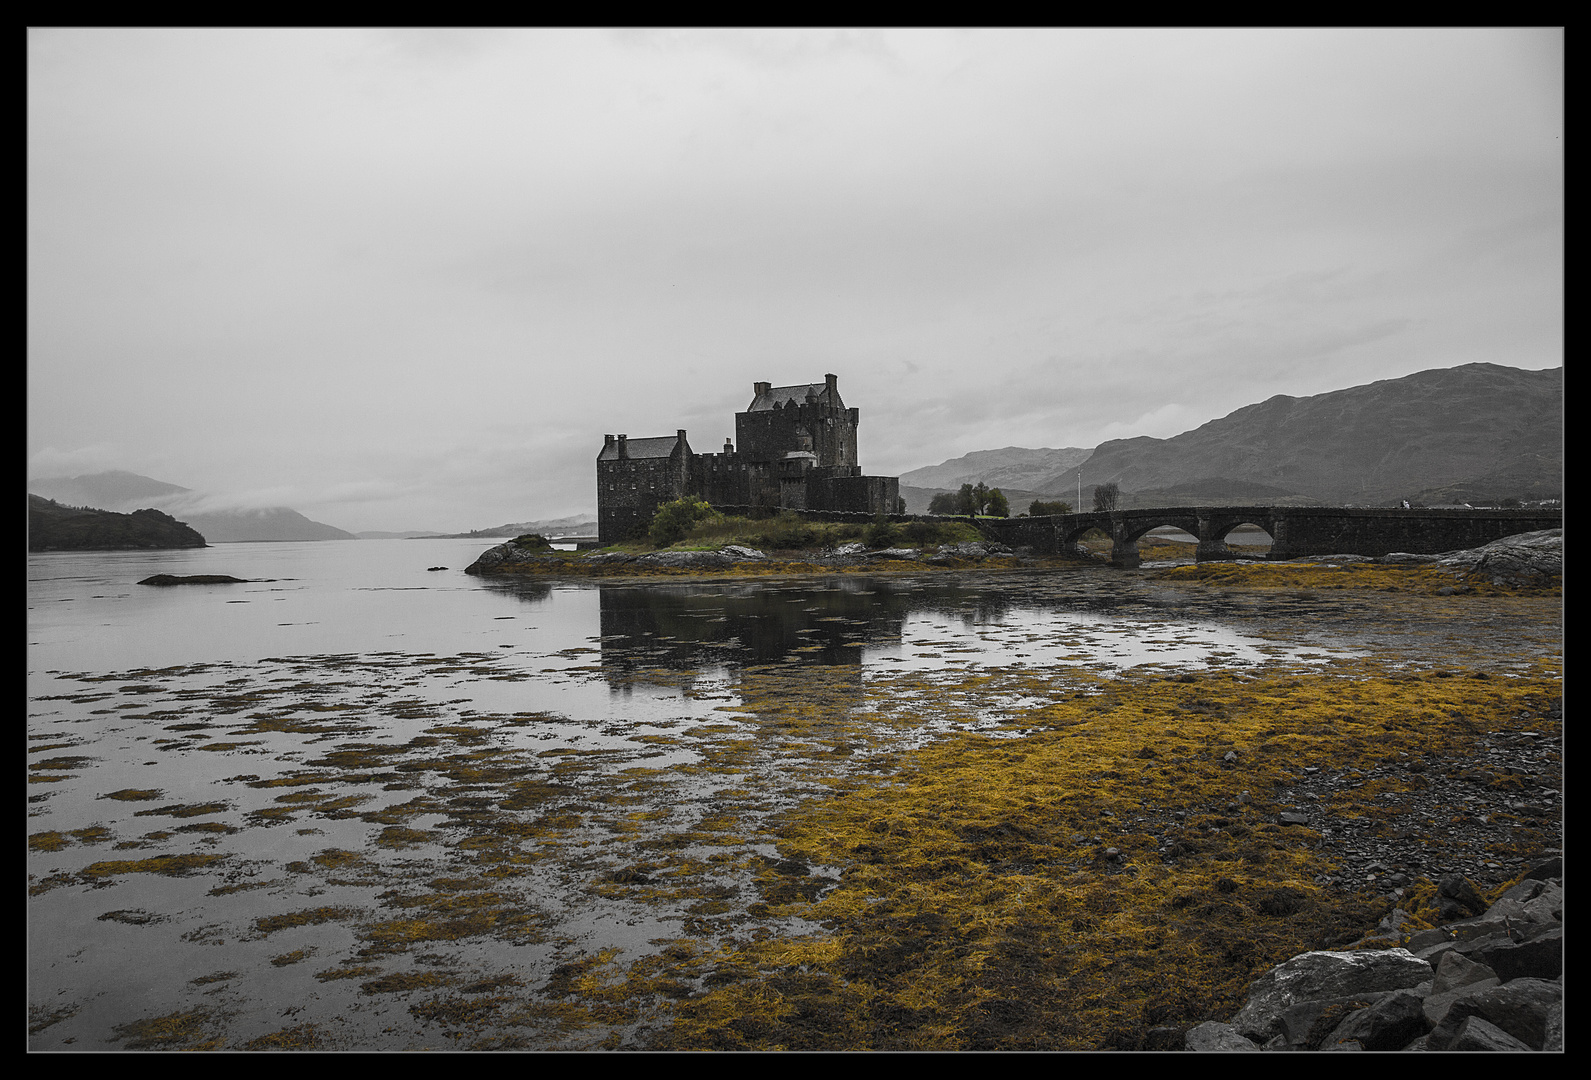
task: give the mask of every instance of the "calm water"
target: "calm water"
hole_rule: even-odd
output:
[[[188,551],[29,555],[27,652],[30,679],[49,672],[106,672],[201,662],[248,662],[270,657],[387,651],[448,654],[485,650],[508,662],[539,660],[573,647],[601,644],[604,657],[621,663],[662,651],[671,663],[760,662],[818,652],[819,663],[923,662],[924,654],[910,645],[917,637],[942,638],[990,662],[1026,658],[1042,663],[1077,654],[1079,643],[1091,659],[1112,664],[1199,662],[1213,647],[1256,662],[1270,653],[1259,640],[1201,619],[1168,626],[1175,604],[1134,595],[1119,572],[1094,571],[1087,588],[1065,595],[1026,583],[947,587],[928,574],[921,579],[833,579],[817,584],[620,587],[487,582],[461,573],[487,546],[480,539],[232,544]],[[137,580],[157,574],[225,574],[251,580],[241,585],[138,586]],[[1066,635],[1047,651],[1035,637],[1051,630]]]
[[[451,1048],[462,1044],[434,1012],[489,981],[520,988],[479,1015],[514,1016],[512,1037],[537,1048],[581,1048],[634,1033],[536,1024],[538,995],[559,965],[616,950],[626,963],[688,933],[709,943],[744,930],[759,860],[778,856],[763,825],[798,798],[821,797],[836,770],[859,769],[956,727],[1014,737],[1023,711],[1128,668],[1325,663],[1363,651],[1518,648],[1520,625],[1384,619],[1367,639],[1365,601],[1294,596],[1243,601],[1158,587],[1146,572],[943,574],[639,586],[485,581],[462,574],[486,542],[389,541],[222,545],[192,552],[30,555],[28,594],[28,957],[31,1048],[91,1050],[138,1046],[143,1021],[180,1015],[195,1033],[172,1045],[244,1046],[292,1027],[343,1049]],[[500,905],[498,930],[438,936],[423,948],[371,951],[393,916],[460,904],[458,889]],[[613,886],[613,875],[661,865],[714,903],[649,899]],[[811,735],[758,715],[772,686],[814,691]],[[156,588],[135,583],[152,574],[231,574],[247,584]],[[421,979],[448,989],[420,1004],[383,979]],[[484,895],[468,876],[490,851],[505,875]],[[708,843],[702,831],[719,828],[732,806],[739,833]],[[956,686],[968,672],[992,676],[963,698]]]

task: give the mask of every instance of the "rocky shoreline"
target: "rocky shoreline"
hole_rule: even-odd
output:
[[[859,542],[784,558],[748,547],[731,545],[715,550],[666,550],[635,554],[612,551],[591,553],[571,562],[566,553],[528,551],[511,541],[484,552],[465,572],[474,575],[510,574],[524,568],[575,569],[600,573],[673,571],[713,572],[760,568],[774,565],[827,570],[850,568],[885,562],[919,562],[929,566],[960,567],[980,564],[991,558],[1005,557],[1015,565],[1038,565],[1041,560],[1017,554],[1007,546],[989,542],[965,542],[927,551],[915,548],[870,549]]]
[[[716,550],[667,550],[639,553],[600,551],[580,556],[546,550],[545,546],[525,547],[515,540],[490,548],[464,571],[472,575],[565,572],[603,575],[621,573],[707,573],[765,569],[772,566],[820,570],[866,569],[870,565],[905,562],[940,568],[979,567],[993,561],[1014,567],[1038,566],[1050,561],[996,542],[970,541],[930,549],[910,548],[872,549],[858,542],[829,549],[779,555],[744,546],[728,545]],[[1427,565],[1454,578],[1454,583],[1437,591],[1449,596],[1471,590],[1470,582],[1519,587],[1541,587],[1562,577],[1562,528],[1507,537],[1476,549],[1435,554],[1394,553],[1379,557],[1339,554],[1309,556],[1286,563],[1340,566],[1365,563],[1384,565]],[[1075,552],[1064,560],[1074,562],[1081,556]]]
[[[1183,1048],[1193,1051],[1564,1051],[1563,936],[1564,891],[1562,858],[1557,856],[1533,868],[1488,906],[1465,876],[1445,875],[1438,885],[1438,908],[1453,918],[1432,929],[1407,931],[1408,912],[1396,908],[1374,931],[1349,951],[1315,951],[1301,954],[1271,969],[1251,986],[1249,1000],[1229,1024],[1210,1020],[1186,1032]]]

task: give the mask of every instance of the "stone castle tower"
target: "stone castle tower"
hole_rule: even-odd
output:
[[[752,403],[735,417],[735,443],[726,442],[722,453],[695,454],[689,446],[683,428],[671,437],[632,439],[625,435],[607,435],[597,460],[598,538],[604,544],[618,542],[645,527],[660,504],[690,495],[721,507],[778,507],[888,514],[898,511],[898,478],[862,476],[857,456],[858,409],[847,409],[840,397],[835,374],[827,374],[824,382],[780,387],[756,381]]]

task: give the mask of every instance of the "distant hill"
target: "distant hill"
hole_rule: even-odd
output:
[[[1113,481],[1140,506],[1148,493],[1197,492],[1196,502],[1305,500],[1333,504],[1386,504],[1402,499],[1425,503],[1455,501],[1450,494],[1462,490],[1474,501],[1494,502],[1513,495],[1526,500],[1559,496],[1563,490],[1563,369],[1535,371],[1472,363],[1451,369],[1436,369],[1311,397],[1276,396],[1169,439],[1137,438],[1104,442],[1083,466],[1085,488]]]
[[[1117,482],[1123,507],[1230,504],[1348,504],[1387,505],[1403,499],[1429,505],[1459,503],[1493,504],[1511,496],[1527,501],[1562,496],[1564,400],[1562,368],[1535,371],[1472,363],[1302,398],[1276,396],[1169,439],[1143,437],[1105,442],[1093,451],[1007,449],[978,452],[902,475],[901,491],[911,512],[925,512],[932,494],[980,481],[1003,490],[1015,515],[1035,497],[1077,502],[1078,468],[1082,471],[1082,508],[1090,508],[1095,485]]]
[[[291,509],[277,507],[262,509],[188,514],[188,520],[214,543],[283,541],[357,540],[353,534],[326,524],[314,521]]]
[[[262,541],[286,541],[355,539],[353,534],[310,519],[286,507],[251,509],[207,509],[217,501],[183,487],[130,472],[117,470],[69,478],[59,477],[28,481],[28,491],[63,504],[124,513],[139,507],[153,507],[181,517],[212,543]]]
[[[557,519],[506,524],[486,529],[450,534],[428,534],[425,538],[512,538],[531,533],[537,533],[548,537],[596,535],[597,525],[596,519],[587,514]]]
[[[976,451],[937,465],[916,469],[900,476],[902,491],[907,486],[933,491],[958,490],[963,483],[984,483],[991,487],[998,487],[1009,494],[1011,490],[1046,491],[1056,475],[1075,469],[1095,452],[1091,449],[1072,447],[1061,449],[1008,447],[1000,450]],[[1058,492],[1068,490],[1075,485],[1075,480],[1053,490]]]
[[[28,498],[28,551],[33,552],[80,550],[145,550],[206,547],[206,538],[189,526],[157,510],[145,508],[128,514],[70,507],[30,494]]]

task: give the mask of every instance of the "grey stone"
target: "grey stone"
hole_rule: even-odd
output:
[[[1469,990],[1453,1002],[1440,1022],[1430,1033],[1430,1045],[1435,1049],[1447,1049],[1456,1036],[1459,1028],[1470,1017],[1481,1017],[1531,1048],[1539,1048],[1545,1045],[1549,1015],[1554,1005],[1562,1002],[1562,987],[1556,983],[1537,979],[1521,978],[1497,987]]]
[[[1439,994],[1455,991],[1481,983],[1493,984],[1500,981],[1496,972],[1486,965],[1456,952],[1448,952],[1436,963],[1431,992]]]
[[[884,558],[906,560],[917,560],[921,553],[920,549],[910,548],[887,548],[871,552],[872,558]]]
[[[1562,529],[1551,529],[1507,537],[1475,549],[1445,554],[1436,561],[1441,566],[1487,579],[1498,584],[1534,584],[1562,574],[1563,546]]]
[[[1485,912],[1487,905],[1479,893],[1469,881],[1461,875],[1449,874],[1441,877],[1438,882],[1439,896],[1453,903],[1454,907],[1467,914],[1479,915]]]
[[[1198,1025],[1187,1032],[1184,1043],[1186,1050],[1198,1052],[1258,1052],[1260,1047],[1240,1034],[1232,1025],[1209,1021]]]
[[[1470,1016],[1463,1021],[1453,1038],[1444,1048],[1455,1051],[1488,1051],[1509,1052],[1530,1051],[1531,1047],[1479,1016]]]
[[[1563,929],[1559,927],[1546,930],[1523,941],[1511,941],[1490,939],[1468,955],[1472,958],[1480,960],[1493,969],[1504,982],[1527,978],[1550,980],[1556,978],[1563,973]]]
[[[1560,1000],[1549,1009],[1545,1038],[1542,1049],[1548,1052],[1562,1052],[1564,1048],[1564,1011],[1563,1002]]]
[[[1414,1039],[1427,1033],[1431,1026],[1425,1017],[1420,996],[1409,992],[1398,992],[1389,995],[1367,1008],[1357,1011],[1345,1019],[1322,1043],[1321,1049],[1332,1049],[1338,1044],[1351,1041],[1370,1051],[1398,1050]]]
[[[1279,1033],[1271,1038],[1265,1045],[1265,1049],[1304,1050],[1319,1049],[1333,1031],[1344,1022],[1347,1016],[1364,1010],[1384,998],[1386,994],[1372,994],[1347,997],[1314,999],[1293,1004],[1282,1011],[1278,1018]]]
[[[1280,1032],[1280,1015],[1285,1009],[1300,1002],[1411,988],[1433,977],[1432,966],[1402,948],[1356,952],[1312,952],[1301,954],[1271,969],[1252,984],[1249,999],[1232,1023],[1244,1036],[1263,1042]]]
[[[738,561],[765,561],[770,557],[759,550],[739,545],[728,545],[720,549],[722,553]]]

